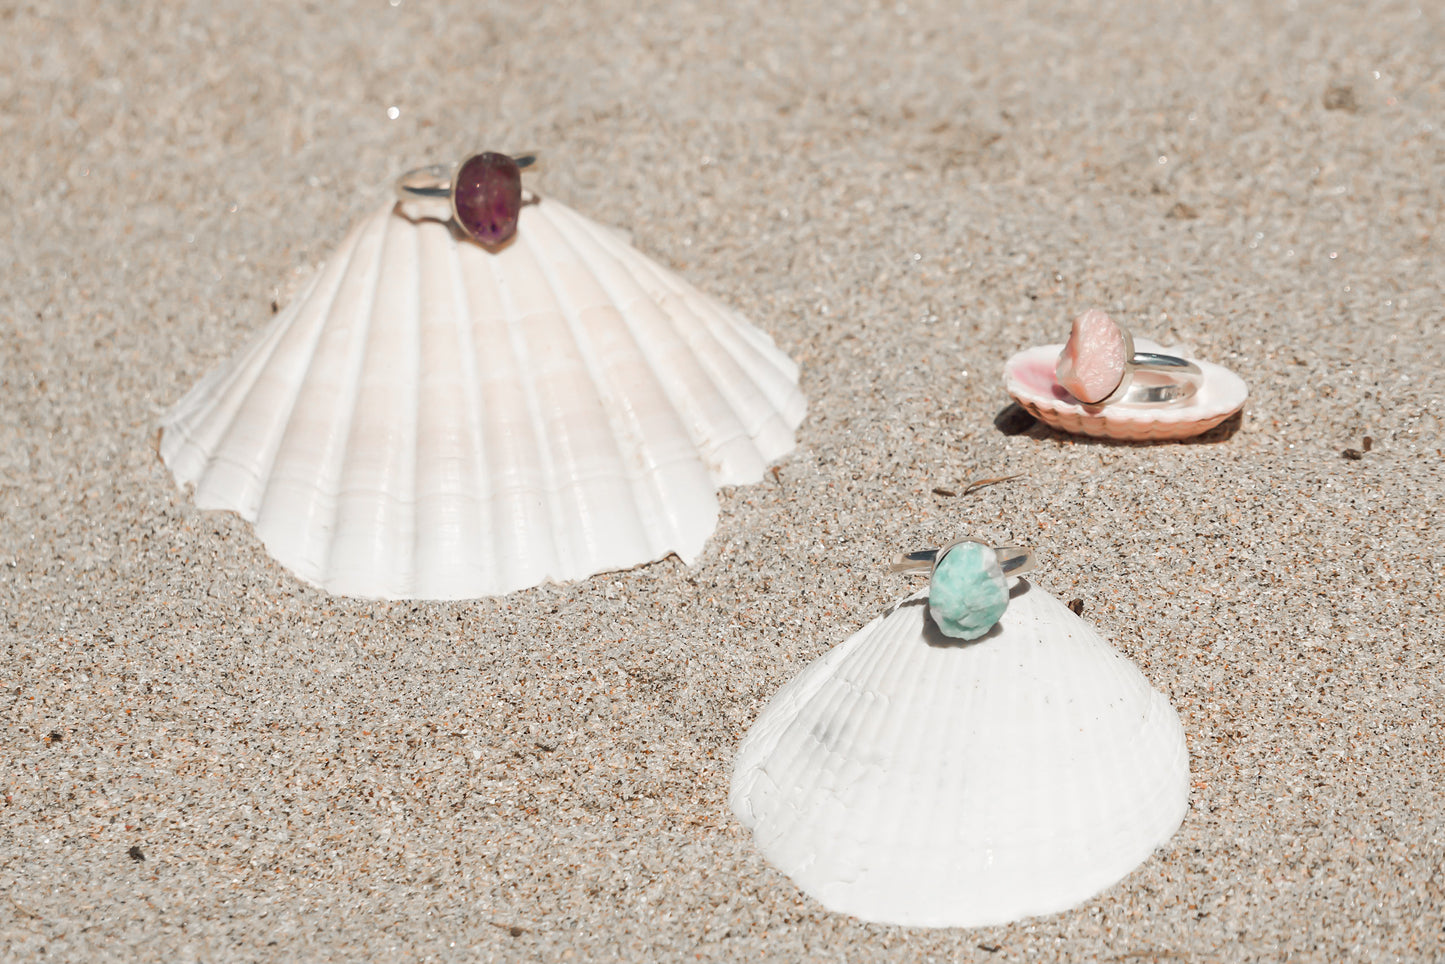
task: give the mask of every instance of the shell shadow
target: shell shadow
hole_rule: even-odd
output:
[[[996,414],[993,421],[996,428],[1003,434],[1007,436],[1013,436],[1025,433],[1040,424],[1036,418],[1016,402],[1012,402]]]
[[[970,640],[966,640],[948,636],[939,628],[930,611],[926,609],[928,601],[926,597],[918,597],[905,600],[897,605],[894,610],[914,606],[925,606],[923,635],[926,645],[937,648],[964,649],[994,638],[1002,634],[1001,624],[996,624],[981,636]],[[1033,585],[1021,576],[1010,590],[1009,596],[1011,602],[1031,591]]]
[[[1036,418],[1015,402],[998,411],[993,421],[1000,434],[1011,436],[1025,434],[1034,439],[1066,439],[1078,444],[1117,448],[1141,448],[1164,445],[1197,445],[1214,444],[1226,441],[1242,427],[1244,410],[1238,411],[1213,428],[1199,435],[1185,439],[1139,440],[1118,440],[1075,434],[1052,428]]]

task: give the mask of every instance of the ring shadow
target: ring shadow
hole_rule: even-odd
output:
[[[939,628],[930,611],[924,612],[924,640],[930,647],[941,648],[964,649],[997,637],[1002,634],[1001,624],[996,624],[980,637],[969,640],[948,636]],[[1010,602],[1026,594],[1033,588],[1027,579],[1019,577],[1009,594]],[[925,595],[905,600],[896,606],[895,610],[912,606],[927,606],[928,600]]]
[[[995,414],[994,424],[1000,433],[1009,436],[1025,434],[1029,437],[1041,440],[1052,438],[1060,440],[1066,439],[1079,444],[1118,448],[1139,448],[1170,444],[1183,445],[1215,444],[1226,441],[1240,429],[1243,419],[1243,410],[1238,411],[1210,430],[1188,439],[1132,440],[1121,440],[1079,435],[1056,429],[1037,419],[1014,401]]]
[[[472,237],[465,232],[453,217],[444,218],[409,213],[404,205],[408,202],[397,200],[393,208],[393,214],[416,226],[424,222],[431,222],[441,224],[447,228],[457,242],[469,242],[493,254],[500,253],[515,243],[517,235],[515,233],[506,240],[496,245],[486,244]],[[533,192],[525,192],[521,207],[538,204],[542,198]]]

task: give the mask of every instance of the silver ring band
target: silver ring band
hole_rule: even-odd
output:
[[[451,200],[454,180],[457,171],[465,161],[455,163],[430,165],[411,170],[398,177],[395,183],[395,192],[398,199],[403,201],[416,200]],[[537,163],[537,152],[527,152],[511,156],[518,168],[527,168]]]
[[[939,562],[949,550],[963,543],[974,542],[991,549],[994,553],[1001,570],[1006,577],[1018,576],[1035,568],[1036,559],[1031,549],[1014,546],[991,547],[977,539],[960,539],[941,547],[917,550],[898,555],[889,566],[889,572],[933,571]]]
[[[1135,352],[1132,334],[1127,329],[1118,326],[1125,342],[1125,360],[1124,373],[1119,384],[1111,394],[1102,400],[1086,407],[1102,406],[1118,402],[1134,404],[1168,404],[1185,400],[1195,395],[1203,382],[1203,372],[1195,363],[1175,356],[1152,352]]]

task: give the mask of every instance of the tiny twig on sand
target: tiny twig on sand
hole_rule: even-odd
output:
[[[1019,473],[1019,474],[981,479],[975,481],[971,483],[964,489],[962,494],[966,496],[972,494],[978,490],[988,486],[1025,477],[1026,473]]]

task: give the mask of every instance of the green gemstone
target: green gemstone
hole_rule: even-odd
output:
[[[976,542],[962,542],[948,551],[933,570],[929,593],[929,609],[940,630],[947,636],[969,640],[982,636],[1000,620],[1009,602],[1009,588],[992,549]]]

